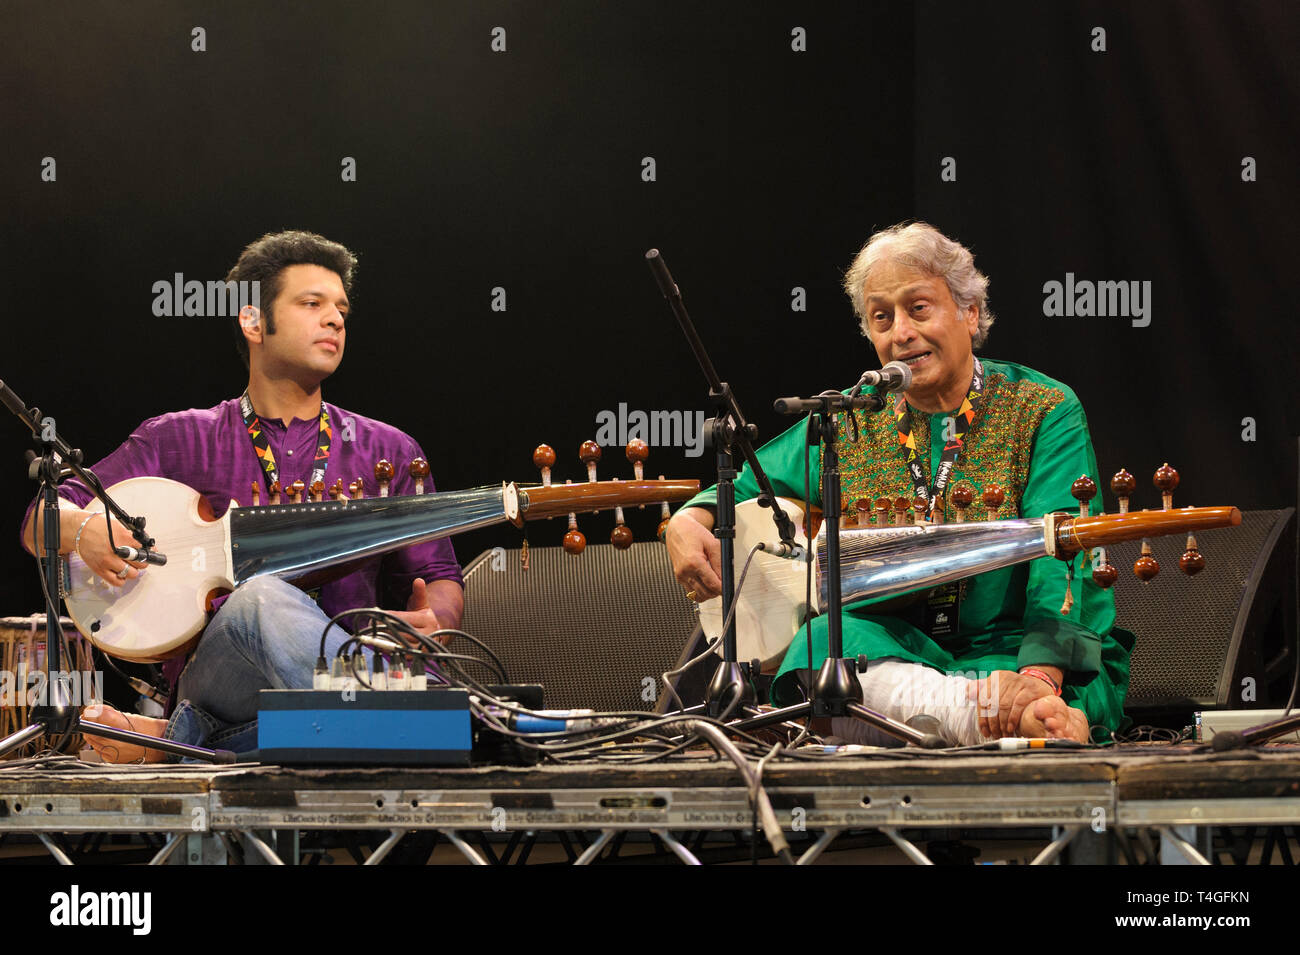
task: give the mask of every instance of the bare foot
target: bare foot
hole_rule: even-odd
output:
[[[106,704],[96,704],[82,708],[82,717],[86,720],[110,727],[161,738],[166,730],[167,720],[133,714],[129,716]],[[136,744],[123,742],[93,735],[85,734],[86,741],[107,763],[158,763],[164,761],[166,754],[158,750],[148,749]]]
[[[1023,712],[1020,724],[1020,734],[1025,737],[1069,739],[1084,743],[1089,741],[1089,722],[1082,710],[1072,707],[1056,696],[1045,696],[1033,701]]]

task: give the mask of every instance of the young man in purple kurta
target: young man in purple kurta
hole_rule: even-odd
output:
[[[320,384],[337,369],[343,354],[355,257],[343,246],[307,232],[288,232],[264,236],[246,248],[226,280],[259,282],[263,308],[245,307],[239,312],[240,350],[250,366],[246,394],[208,409],[171,413],[143,422],[123,445],[92,468],[107,487],[132,477],[158,476],[184,483],[200,492],[219,517],[234,499],[248,505],[255,484],[265,504],[273,478],[285,488],[300,480],[309,486],[323,469],[329,484],[362,478],[367,496],[379,494],[373,467],[382,458],[396,464],[390,494],[415,493],[406,465],[424,453],[413,439],[397,429],[323,401]],[[178,683],[179,704],[169,720],[124,715],[105,706],[97,721],[199,745],[242,751],[256,747],[256,700],[260,688],[308,688],[327,618],[347,609],[368,606],[406,607],[396,613],[422,632],[458,627],[463,607],[463,580],[450,541],[440,539],[375,558],[345,578],[321,587],[318,602],[276,578],[256,578],[237,589],[219,609],[187,663],[174,662],[164,669]],[[89,567],[115,588],[145,570],[116,556],[109,547],[105,522],[81,510],[94,496],[75,479],[60,486],[62,552],[77,551]],[[110,761],[162,761],[160,752],[91,737],[91,743]],[[31,551],[33,546],[33,501],[24,524],[23,543]],[[331,654],[347,636],[335,627],[326,650]],[[113,534],[118,543],[132,539],[119,524]],[[434,491],[432,480],[424,480],[425,493]]]

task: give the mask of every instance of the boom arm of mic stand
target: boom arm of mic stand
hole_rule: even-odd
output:
[[[44,436],[39,407],[27,408],[24,403],[4,382],[0,380],[0,403],[6,407],[28,427],[34,437],[50,447],[61,459],[63,467],[73,472],[104,505],[106,510],[135,533],[144,550],[150,550],[155,542],[144,534],[144,518],[131,517],[107,493],[98,477],[90,470],[81,464],[82,454],[68,445],[55,429],[48,440]]]
[[[772,513],[781,542],[793,547],[795,530],[793,523],[783,509],[777,506],[775,489],[758,460],[753,440],[757,432],[755,427],[747,423],[736,399],[729,385],[721,381],[685,308],[681,294],[658,250],[652,249],[645,254],[646,261],[681,328],[710,386],[710,394],[722,402],[734,425],[733,447],[739,450],[759,486],[761,500],[765,500]]]

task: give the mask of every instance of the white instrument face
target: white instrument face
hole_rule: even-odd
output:
[[[111,586],[89,569],[76,554],[69,555],[71,593],[66,599],[67,610],[81,633],[107,653],[134,662],[152,662],[183,653],[207,624],[206,601],[211,590],[233,589],[230,554],[229,512],[217,521],[205,520],[201,512],[207,504],[193,488],[164,478],[144,477],[124,481],[106,489],[128,514],[145,516],[147,532],[156,540],[156,550],[168,558],[166,565],[152,566],[120,587]],[[103,505],[96,499],[85,509],[102,513]],[[135,545],[134,539],[120,540],[115,533],[115,543]]]
[[[808,606],[805,600],[807,561],[782,558],[759,551],[752,560],[735,608],[737,657],[741,661],[759,659],[766,669],[779,662],[807,615]],[[755,499],[736,505],[735,570],[737,584],[749,550],[759,541],[777,541],[776,526],[768,509],[760,507]],[[721,637],[723,621],[721,596],[701,603],[699,607],[701,623],[706,636],[712,639]],[[802,508],[791,500],[779,499],[779,504],[796,525],[796,543],[806,544],[802,528],[804,517]],[[814,579],[813,600],[817,600],[817,585]]]

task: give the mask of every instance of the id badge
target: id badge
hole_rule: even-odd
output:
[[[957,583],[951,583],[933,589],[926,595],[925,612],[926,631],[932,638],[936,638],[954,635],[959,632],[960,624],[961,586]]]

